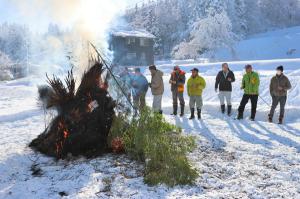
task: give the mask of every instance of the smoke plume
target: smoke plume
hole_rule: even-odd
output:
[[[48,49],[45,51],[53,52],[56,54],[47,54],[39,59],[39,63],[35,63],[35,65],[48,64],[52,64],[53,59],[60,59],[64,59],[65,55],[61,55],[63,58],[59,58],[59,53],[66,51],[66,48],[69,47],[68,51],[72,51],[70,56],[77,60],[78,66],[78,70],[82,72],[84,66],[86,66],[87,41],[92,41],[99,49],[107,49],[108,45],[107,41],[108,31],[111,24],[115,18],[124,12],[126,5],[126,1],[122,0],[25,0],[12,0],[13,5],[18,8],[18,13],[24,17],[28,25],[43,24],[46,26],[50,23],[57,24],[60,29],[67,30],[64,34],[56,38],[52,35],[47,38],[43,38],[43,41],[35,41],[33,37],[33,42],[42,43],[44,49]],[[50,73],[51,66],[49,67],[40,67],[40,71]],[[40,48],[32,48],[32,55],[40,52]],[[36,66],[34,70],[37,70]]]

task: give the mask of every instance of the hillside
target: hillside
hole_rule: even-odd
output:
[[[272,30],[276,30],[300,25],[300,1],[296,0],[278,0],[275,5],[274,0],[254,0],[250,1],[244,0],[237,0],[233,1],[227,0],[192,0],[188,1],[182,0],[161,0],[159,1],[149,1],[150,3],[143,4],[128,11],[125,16],[129,26],[140,29],[145,29],[157,37],[155,49],[156,54],[161,58],[169,58],[184,59],[197,58],[204,54],[208,55],[210,59],[218,49],[227,48],[231,49],[235,42],[241,39],[252,37],[252,35]]]
[[[279,59],[300,58],[300,26],[289,28],[274,31],[270,31],[265,33],[259,34],[254,35],[246,39],[241,41],[234,45],[233,49],[234,49],[235,54],[232,54],[230,50],[224,49],[220,50],[216,52],[215,57],[218,60],[256,60],[275,59]]]

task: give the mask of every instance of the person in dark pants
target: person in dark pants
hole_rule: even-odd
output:
[[[185,72],[180,69],[179,66],[175,66],[170,78],[169,83],[171,84],[171,88],[173,101],[173,114],[171,115],[177,115],[178,105],[178,99],[180,103],[180,109],[181,107],[180,113],[180,117],[184,116],[184,111],[185,103],[183,94],[184,90],[184,86],[186,78],[185,76]]]
[[[258,97],[259,93],[259,89],[260,81],[258,73],[254,72],[251,65],[246,65],[245,67],[246,73],[243,77],[242,81],[242,85],[241,89],[244,89],[244,94],[239,106],[238,111],[238,115],[237,119],[239,120],[243,119],[243,115],[245,107],[250,99],[251,103],[251,115],[250,119],[254,122],[255,118],[257,106]]]
[[[270,93],[272,97],[272,106],[269,115],[269,122],[273,122],[273,118],[275,110],[279,102],[280,106],[280,111],[279,120],[279,124],[282,124],[283,122],[285,107],[285,106],[287,99],[287,92],[290,88],[291,90],[291,84],[289,80],[283,73],[283,66],[279,66],[278,68],[277,66],[277,74],[271,79],[270,86]]]
[[[230,70],[228,65],[227,63],[223,63],[222,65],[222,69],[218,74],[216,77],[215,86],[215,90],[217,93],[219,88],[219,96],[221,108],[221,111],[224,115],[225,111],[225,100],[226,98],[227,106],[227,113],[229,117],[231,115],[232,107],[231,101],[232,87],[232,83],[235,82],[235,77],[234,73]]]

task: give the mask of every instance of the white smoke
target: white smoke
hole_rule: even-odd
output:
[[[108,42],[107,34],[111,24],[115,18],[124,12],[126,7],[126,0],[25,0],[12,0],[13,5],[17,7],[19,12],[22,16],[29,26],[42,23],[45,28],[49,22],[58,25],[61,29],[68,30],[68,32],[58,38],[56,38],[52,35],[46,38],[42,38],[42,41],[35,41],[35,37],[33,40],[43,46],[46,50],[52,52],[46,56],[41,58],[37,66],[44,65],[40,67],[35,67],[34,70],[51,73],[51,62],[58,61],[58,59],[65,59],[66,55],[62,53],[68,48],[72,50],[72,55],[78,62],[78,71],[82,72],[87,63],[87,42],[89,41],[95,44],[99,48],[103,50],[108,49]],[[38,54],[41,48],[33,49],[32,54]],[[45,65],[50,65],[50,67],[45,67]]]

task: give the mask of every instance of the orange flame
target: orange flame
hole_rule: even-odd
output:
[[[64,138],[66,139],[67,138],[69,134],[67,130],[64,130],[63,134],[64,132]]]
[[[64,140],[63,140],[58,141],[57,139],[56,146],[56,152],[58,156],[60,153],[63,149],[64,143],[67,138],[68,138],[69,134],[69,133],[65,126],[64,127],[64,122],[60,121],[58,124],[58,130],[63,132],[63,136]]]

